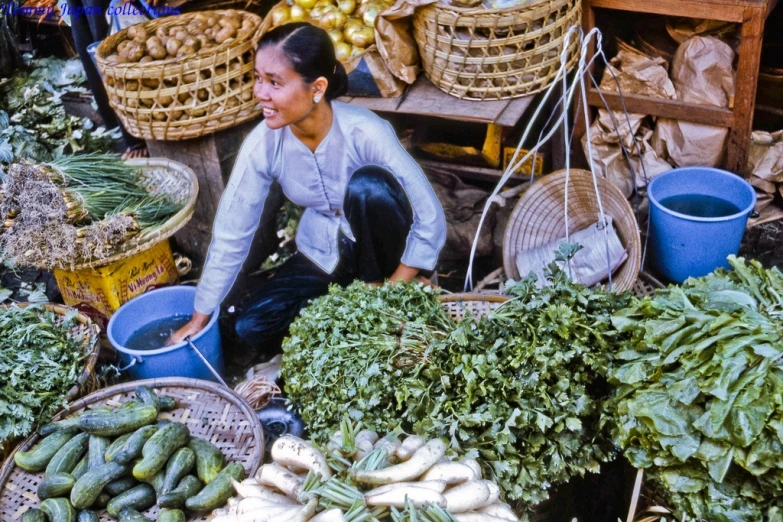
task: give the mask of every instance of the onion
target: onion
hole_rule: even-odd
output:
[[[338,61],[343,62],[347,61],[351,56],[352,46],[344,42],[339,42],[335,44],[335,55]]]
[[[380,8],[376,5],[366,4],[369,6],[362,15],[362,19],[367,27],[375,27],[375,22],[377,17],[380,12]]]
[[[298,4],[294,3],[290,8],[289,19],[292,22],[296,22],[305,21],[309,14],[307,10],[306,10]]]
[[[291,13],[289,7],[286,5],[281,5],[274,8],[271,13],[272,19],[272,24],[276,27],[284,24],[289,21],[291,17]]]
[[[294,3],[306,10],[312,9],[315,6],[316,0],[294,0]]]
[[[356,7],[356,0],[338,0],[337,5],[338,7],[344,14],[348,15],[352,14]]]
[[[346,40],[349,40],[351,35],[356,31],[364,27],[364,25],[362,21],[356,18],[349,17],[346,21],[343,28],[344,35]]]
[[[359,48],[357,47],[353,47],[351,51],[350,59],[351,58],[353,58],[358,55],[364,52],[364,49]]]
[[[356,31],[350,36],[349,40],[354,46],[364,48],[368,47],[374,43],[375,39],[374,29],[370,27],[365,27]]]
[[[343,41],[343,32],[338,29],[332,29],[328,31],[328,33],[330,38],[333,42],[335,44],[339,43]]]
[[[316,21],[319,27],[326,30],[330,30],[342,26],[345,22],[345,15],[334,6],[325,7],[320,17]]]

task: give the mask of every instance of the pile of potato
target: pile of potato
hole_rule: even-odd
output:
[[[162,60],[191,56],[202,50],[207,50],[238,38],[242,40],[249,38],[256,29],[256,23],[250,18],[235,10],[228,10],[224,12],[199,12],[192,16],[188,15],[181,15],[182,22],[169,26],[158,27],[154,32],[148,31],[144,24],[138,24],[128,28],[124,39],[119,42],[114,53],[107,57],[107,61],[112,64],[125,63],[146,63]]]
[[[270,13],[273,28],[287,23],[305,21],[322,28],[328,32],[335,45],[336,58],[341,62],[346,62],[375,43],[375,21],[379,13],[391,6],[394,3],[387,0],[293,0],[292,6],[282,3],[276,6]]]

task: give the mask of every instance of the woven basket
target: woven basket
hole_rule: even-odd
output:
[[[502,9],[458,8],[439,2],[416,9],[413,20],[414,34],[419,50],[425,74],[432,83],[445,92],[462,99],[479,100],[506,99],[527,96],[543,90],[553,81],[560,66],[560,56],[565,36],[570,27],[580,24],[581,0],[532,0],[515,7]],[[577,61],[577,39],[570,39],[569,68]]]
[[[100,349],[99,335],[101,330],[85,315],[78,312],[69,331],[73,337],[84,339],[83,350],[87,357],[84,367],[75,384],[70,388],[65,397],[66,402],[70,402],[86,394],[92,393],[100,386],[94,373]],[[65,315],[74,312],[72,308],[63,305],[47,303],[43,305],[45,309],[56,314],[60,320],[64,319]],[[12,448],[13,441],[5,441],[3,444],[4,450],[0,452],[0,462],[4,461]],[[21,308],[32,306],[29,302],[15,305]],[[9,305],[3,305],[0,309],[8,309]]]
[[[449,316],[455,321],[459,321],[465,317],[465,315],[470,314],[477,318],[485,317],[511,298],[503,295],[499,292],[481,292],[479,293],[459,293],[442,296],[438,298],[442,306]]]
[[[184,205],[181,209],[160,226],[145,231],[122,244],[115,254],[107,258],[75,265],[74,269],[92,268],[106,265],[146,250],[170,237],[187,224],[193,215],[199,190],[197,178],[193,170],[181,163],[161,158],[129,159],[127,165],[142,169],[143,178],[142,182],[151,195],[165,194],[171,197],[175,202]]]
[[[519,201],[510,217],[505,231],[503,245],[503,264],[506,274],[513,280],[521,279],[514,261],[518,252],[534,248],[565,237],[566,233],[565,204],[566,171],[557,171],[535,182]],[[606,179],[598,177],[597,181],[605,214],[613,217],[613,223],[621,242],[627,249],[628,258],[614,273],[612,278],[614,289],[619,292],[632,290],[641,266],[641,243],[637,224],[632,208],[621,192]],[[569,230],[575,232],[591,225],[598,219],[599,210],[591,173],[587,171],[572,169],[568,186]]]
[[[262,114],[253,95],[255,50],[261,19],[258,15],[241,11],[242,20],[251,20],[257,31],[250,37],[230,39],[216,47],[202,50],[193,55],[144,63],[111,64],[107,59],[127,36],[127,28],[108,37],[97,47],[96,58],[110,101],[127,131],[137,138],[173,141],[198,137],[237,125]],[[160,28],[183,27],[200,14],[221,17],[229,11],[217,10],[156,19],[142,24],[149,34]]]
[[[55,419],[61,419],[83,410],[88,406],[94,407],[106,405],[115,407],[133,398],[136,386],[145,385],[155,388],[158,393],[172,396],[177,400],[178,408],[170,412],[163,413],[158,417],[185,423],[193,435],[210,441],[222,451],[229,461],[241,462],[249,476],[253,475],[261,465],[264,455],[264,437],[261,425],[255,413],[247,403],[227,388],[203,380],[176,378],[165,378],[130,382],[101,390],[74,403],[57,415]],[[18,521],[27,509],[39,506],[40,502],[36,495],[37,488],[43,477],[43,473],[28,473],[17,467],[10,457],[0,469],[0,521]],[[33,435],[18,447],[16,451],[29,450],[39,441],[38,435]],[[188,518],[191,522],[208,520],[209,513],[202,516]],[[101,521],[113,521],[104,510],[99,516]],[[159,508],[154,507],[147,511],[148,516],[156,517]]]

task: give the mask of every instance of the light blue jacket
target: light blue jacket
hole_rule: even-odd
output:
[[[361,166],[378,165],[392,172],[400,182],[408,197],[414,213],[414,220],[401,261],[406,265],[425,270],[433,269],[446,238],[446,222],[442,208],[432,188],[420,168],[401,145],[391,125],[367,109],[334,101],[332,105],[334,114],[332,128],[313,154],[294,134],[289,127],[271,131],[262,121],[244,141],[218,209],[206,263],[196,295],[195,310],[210,315],[228,293],[247,255],[272,182],[278,181],[288,199],[305,208],[295,240],[299,250],[325,271],[331,273],[339,262],[338,239],[340,228],[350,238],[354,238],[342,213],[344,194],[351,175]]]

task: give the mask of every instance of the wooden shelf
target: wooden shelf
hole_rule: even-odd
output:
[[[532,102],[534,96],[505,100],[477,101],[461,100],[445,93],[433,85],[421,74],[413,85],[409,86],[401,97],[392,98],[343,97],[338,100],[351,104],[359,105],[378,112],[390,112],[442,118],[453,120],[513,127],[517,124]]]

